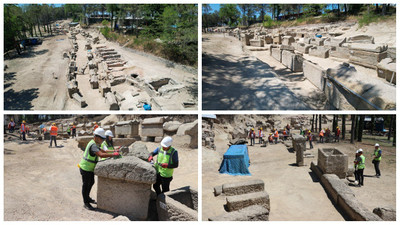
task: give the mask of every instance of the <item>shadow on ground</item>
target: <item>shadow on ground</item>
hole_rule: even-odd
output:
[[[9,91],[4,92],[4,109],[7,110],[30,110],[33,108],[32,101],[37,98],[39,93],[38,88],[31,88],[33,89],[28,89],[19,91],[17,92],[13,89],[7,90]]]

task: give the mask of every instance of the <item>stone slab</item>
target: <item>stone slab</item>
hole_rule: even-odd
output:
[[[314,85],[323,92],[323,89],[324,91],[326,70],[316,64],[312,63],[311,61],[305,60],[303,62],[303,72],[305,77]]]
[[[227,204],[226,204],[228,213],[229,212],[239,210],[246,207],[253,205],[260,205],[264,207],[270,211],[270,199],[268,193],[264,192],[254,192],[252,193],[243,194],[241,195],[229,196],[226,198]]]
[[[245,194],[249,193],[258,192],[264,191],[264,181],[257,179],[256,180],[252,180],[239,182],[223,184],[222,187],[222,191],[225,195],[229,196]]]
[[[269,219],[269,211],[265,208],[261,206],[257,205],[251,205],[253,206],[246,207],[237,211],[229,212],[213,217],[212,217],[207,220],[212,221],[268,221]]]

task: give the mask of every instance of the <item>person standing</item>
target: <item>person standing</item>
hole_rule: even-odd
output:
[[[251,128],[249,135],[250,141],[251,142],[251,146],[253,146],[253,143],[255,146],[255,140],[256,134],[254,128]]]
[[[67,132],[69,139],[71,136],[71,124],[69,124],[69,126],[67,128]]]
[[[114,149],[113,140],[113,134],[111,130],[106,130],[105,133],[106,138],[102,144],[101,143],[100,149],[107,153],[113,153],[117,150]],[[107,158],[101,158],[101,160],[105,160]],[[119,150],[118,148],[117,152]]]
[[[289,124],[286,125],[287,134],[289,137],[290,133],[290,130],[291,128]]]
[[[308,132],[308,138],[310,146],[310,149],[313,149],[313,143],[312,145],[313,137],[314,137],[310,130]]]
[[[100,126],[96,123],[98,122],[94,122],[93,132],[94,131]]]
[[[274,136],[275,144],[279,143],[278,142],[279,136],[278,130],[276,129],[274,129]]]
[[[58,147],[56,142],[56,138],[58,133],[58,128],[56,127],[56,123],[52,123],[52,126],[50,128],[50,144],[49,146],[51,149],[52,145],[53,140],[56,148],[57,147]]]
[[[335,134],[335,142],[339,142],[341,130],[340,130],[339,126],[337,126]]]
[[[259,140],[259,144],[262,144],[263,143],[263,139],[264,135],[263,132],[263,128],[259,128],[259,135],[258,133]]]
[[[26,124],[25,120],[23,120],[21,126],[20,131],[21,129],[22,139],[22,140],[26,141]]]
[[[116,156],[120,156],[118,152],[111,153],[107,153],[100,149],[101,145],[106,138],[104,129],[98,127],[94,132],[94,136],[92,140],[88,143],[83,154],[83,156],[78,166],[80,170],[80,173],[82,177],[82,195],[84,203],[84,208],[89,210],[93,210],[95,209],[90,203],[96,204],[96,201],[94,199],[90,198],[90,194],[92,187],[95,183],[94,170],[97,164],[99,157],[104,158]]]
[[[363,186],[364,176],[363,171],[364,173],[365,165],[365,158],[363,154],[363,150],[361,149],[359,149],[356,153],[356,160],[354,162],[356,166],[356,171],[357,175],[356,179],[358,180],[358,185],[359,187]]]
[[[324,134],[325,132],[322,128],[319,134],[320,139],[319,142],[322,143],[324,142]]]
[[[178,151],[171,146],[173,141],[171,137],[167,136],[161,142],[161,147],[156,148],[149,156],[148,160],[149,162],[153,161],[153,156],[158,156],[154,163],[157,173],[157,178],[156,182],[153,187],[157,195],[166,192],[170,191],[170,182],[172,182],[174,169],[178,167],[179,165]]]
[[[376,174],[375,176],[378,178],[380,178],[381,174],[379,166],[380,164],[382,153],[382,151],[379,144],[377,142],[375,145],[375,149],[374,151],[372,163],[374,164],[374,166]]]
[[[14,123],[13,119],[11,119],[9,125],[8,124],[9,132],[9,133],[13,133],[15,128],[15,121]]]

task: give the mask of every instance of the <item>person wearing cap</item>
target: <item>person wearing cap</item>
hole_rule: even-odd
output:
[[[275,144],[279,143],[278,142],[279,136],[278,130],[276,129],[274,129],[274,136]]]
[[[114,153],[115,151],[113,143],[113,134],[111,130],[106,130],[105,133],[106,138],[101,145],[101,147],[100,149],[107,153]],[[105,160],[107,158],[101,158],[101,160]]]
[[[71,137],[71,124],[69,124],[67,128],[67,131],[68,137]]]
[[[341,131],[339,127],[340,126],[337,126],[335,134],[335,142],[339,142],[339,139]]]
[[[106,158],[115,156],[119,156],[118,152],[111,153],[107,153],[99,148],[106,138],[104,129],[99,127],[94,132],[94,136],[92,140],[88,143],[83,154],[83,156],[78,166],[80,168],[80,172],[82,177],[82,193],[84,204],[84,208],[91,210],[95,209],[90,203],[96,204],[95,200],[90,198],[90,193],[91,189],[95,182],[94,175],[94,170],[100,158]]]
[[[23,140],[27,141],[26,140],[26,124],[25,120],[23,120],[21,126],[20,131],[21,129],[22,139]]]
[[[9,133],[13,133],[15,128],[15,121],[14,123],[13,119],[11,119],[8,126],[9,130]]]
[[[271,145],[273,142],[273,134],[271,133],[270,134],[269,132],[268,141]]]
[[[320,139],[319,142],[322,143],[324,142],[324,136],[325,132],[324,129],[321,129],[320,133],[319,134]]]
[[[53,140],[56,148],[57,146],[56,140],[58,129],[56,126],[56,123],[52,123],[52,126],[50,128],[50,144],[49,146],[51,149],[52,145]]]
[[[314,137],[310,130],[309,129],[307,136],[308,141],[309,139],[310,149],[313,149],[313,143],[312,145],[313,137]]]
[[[363,186],[364,176],[363,171],[364,173],[365,165],[365,158],[363,154],[363,150],[362,149],[358,149],[356,153],[356,158],[354,162],[356,170],[356,179],[358,182],[358,187]]]
[[[379,144],[377,142],[375,145],[375,149],[374,151],[372,163],[374,164],[374,166],[376,174],[375,176],[378,178],[382,175],[381,174],[379,166],[381,160],[382,152],[382,151]]]
[[[287,124],[285,128],[286,128],[287,134],[289,137],[290,135],[290,130],[291,128],[289,124]]]
[[[253,143],[255,146],[255,140],[256,134],[254,128],[251,128],[249,135],[250,140],[251,144],[250,146],[253,146]]]
[[[259,138],[259,144],[262,144],[264,135],[263,132],[263,128],[259,128],[258,136]]]
[[[173,141],[171,137],[167,136],[161,142],[161,146],[157,148],[152,152],[150,154],[148,158],[148,162],[152,162],[154,156],[158,156],[154,163],[157,173],[157,178],[156,182],[153,187],[157,195],[166,192],[170,191],[170,182],[172,182],[174,169],[178,167],[179,165],[178,151],[171,146]]]

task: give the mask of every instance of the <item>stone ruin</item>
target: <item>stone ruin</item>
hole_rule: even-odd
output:
[[[123,121],[115,123],[114,128],[115,132],[113,132],[115,136],[115,137],[122,138],[134,138],[139,137],[139,126],[140,122],[138,121],[134,121],[130,120],[132,121]]]
[[[217,216],[210,218],[209,217],[209,221],[269,221],[270,203],[270,199],[268,193],[264,191],[264,182],[261,180],[250,180],[241,182],[225,184],[221,186],[214,187],[214,195],[217,196],[223,194],[226,196],[226,207],[227,213]]]
[[[333,24],[323,27],[275,29],[252,29],[245,30],[238,32],[242,37],[243,45],[257,47],[264,47],[269,50],[270,56],[281,63],[290,70],[294,72],[302,72],[307,79],[326,95],[329,104],[326,107],[330,109],[349,110],[389,110],[395,108],[395,101],[393,97],[395,92],[395,88],[392,84],[396,85],[396,60],[395,47],[389,47],[384,43],[375,43],[374,37],[366,35],[356,35],[349,37],[342,37],[343,32],[332,32],[329,30],[339,28],[342,24]],[[347,78],[345,82],[339,82],[326,72],[335,68],[330,65],[336,65],[336,63],[326,64],[318,64],[316,59],[308,60],[307,55],[313,56],[324,59],[332,58],[336,61],[354,64],[371,69],[376,70],[377,78],[372,80],[370,76],[364,75],[363,71],[354,71],[351,76],[346,75]],[[354,77],[360,77],[366,87],[371,89],[375,93],[374,97],[380,99],[373,101],[370,96],[359,90],[354,86],[361,86]],[[316,37],[315,34],[321,34],[323,37]],[[340,76],[342,74],[341,70],[337,70]],[[272,41],[268,38],[268,43],[266,36],[271,37]],[[376,90],[375,88],[386,90],[384,91]]]
[[[110,159],[98,162],[94,172],[98,177],[97,204],[98,208],[104,210],[129,217],[136,220],[146,220],[148,215],[148,209],[151,192],[151,187],[156,181],[156,170],[151,164],[133,156],[124,156],[123,158],[117,159]]]
[[[158,219],[161,221],[198,221],[198,191],[189,187],[186,187],[178,189],[174,190],[158,195],[156,205],[157,203],[157,207]]]
[[[306,150],[306,137],[301,136],[303,135],[293,134],[292,137],[293,148],[296,153],[296,162],[297,166],[303,166],[305,165],[304,160],[304,154]]]
[[[152,118],[148,118],[144,119],[141,125],[141,131],[142,139],[147,141],[160,142],[162,139],[164,135],[164,128],[163,130],[164,118],[162,117],[156,117]]]
[[[318,168],[320,168],[323,174],[333,174],[337,175],[341,179],[345,178],[348,170],[348,155],[343,153],[339,150],[335,148],[324,148],[320,149],[319,147],[318,152],[318,165],[317,163]]]

